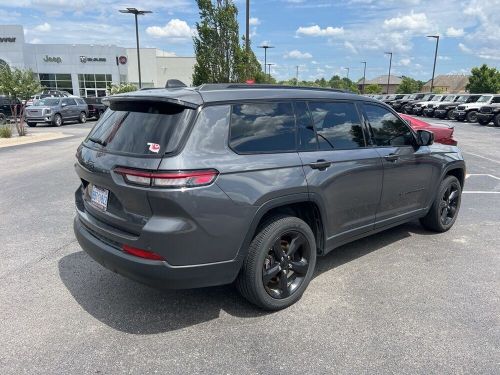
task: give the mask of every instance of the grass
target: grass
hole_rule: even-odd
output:
[[[0,127],[0,138],[11,138],[12,136],[12,129],[10,125],[3,125],[1,126]]]

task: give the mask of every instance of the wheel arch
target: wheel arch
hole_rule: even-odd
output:
[[[317,253],[322,255],[326,243],[325,228],[325,216],[320,203],[310,197],[308,193],[301,193],[297,194],[289,195],[270,200],[261,205],[255,214],[238,254],[239,261],[242,261],[246,255],[248,247],[253,238],[261,227],[270,217],[281,214],[285,214],[298,217],[306,222],[311,228],[315,236],[316,241]]]

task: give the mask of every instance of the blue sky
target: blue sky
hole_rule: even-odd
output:
[[[467,74],[471,67],[484,63],[500,68],[500,27],[498,16],[500,0],[433,0],[251,0],[252,45],[259,59],[263,61],[263,50],[254,47],[268,42],[277,48],[268,51],[268,62],[274,63],[273,73],[279,80],[295,76],[295,66],[299,65],[301,79],[330,78],[333,74],[346,75],[346,67],[350,67],[350,78],[357,79],[362,76],[362,61],[368,61],[367,78],[387,73],[389,61],[384,51],[393,51],[393,73],[400,75],[406,75],[425,80],[431,77],[435,44],[434,40],[428,40],[425,35],[436,34],[441,35],[437,74]],[[135,46],[133,16],[118,13],[118,9],[130,6],[151,10],[155,13],[140,18],[141,45],[145,47],[155,47],[182,56],[193,55],[191,36],[199,16],[195,0],[145,0],[130,2],[119,0],[100,1],[94,0],[0,0],[0,16],[3,24],[20,24],[25,27],[26,41],[34,43],[66,43],[111,44],[127,47]],[[239,10],[240,34],[244,34],[245,0],[236,0]]]

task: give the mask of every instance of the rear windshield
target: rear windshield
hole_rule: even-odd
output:
[[[137,155],[161,155],[172,152],[176,149],[185,130],[191,118],[195,111],[176,105],[161,102],[139,101],[132,102],[111,102],[110,108],[106,111],[84,142],[88,146],[101,148],[107,151],[121,153]]]

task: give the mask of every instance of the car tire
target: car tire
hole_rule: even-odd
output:
[[[79,116],[78,121],[80,123],[86,123],[87,119],[87,116],[85,112],[81,112]]]
[[[477,122],[478,118],[477,117],[477,111],[471,111],[467,113],[466,118],[469,123],[473,123]]]
[[[95,116],[97,120],[100,119],[101,115],[102,117],[103,112],[104,111],[101,110],[97,111],[96,116]]]
[[[298,301],[307,287],[313,275],[316,262],[316,244],[314,235],[309,225],[299,218],[291,216],[279,215],[269,219],[261,226],[251,243],[236,282],[237,289],[250,302],[266,310],[274,311],[288,307]]]
[[[37,125],[37,123],[33,122],[27,122],[28,127],[36,127]]]
[[[498,114],[493,118],[493,122],[494,126],[499,127],[500,127],[500,114]]]
[[[459,180],[454,176],[447,176],[441,183],[436,197],[429,211],[426,216],[420,219],[420,222],[426,229],[440,233],[448,231],[452,227],[456,220],[460,208],[462,191]]]
[[[478,123],[481,125],[485,126],[489,124],[489,121],[480,119],[478,119]]]
[[[0,125],[2,125],[6,124],[7,120],[7,119],[4,113],[0,113]]]
[[[59,127],[63,124],[63,120],[61,115],[59,114],[55,114],[52,122],[54,126]]]
[[[448,110],[446,114],[446,118],[449,120],[455,120],[454,109],[449,109],[451,110]]]

